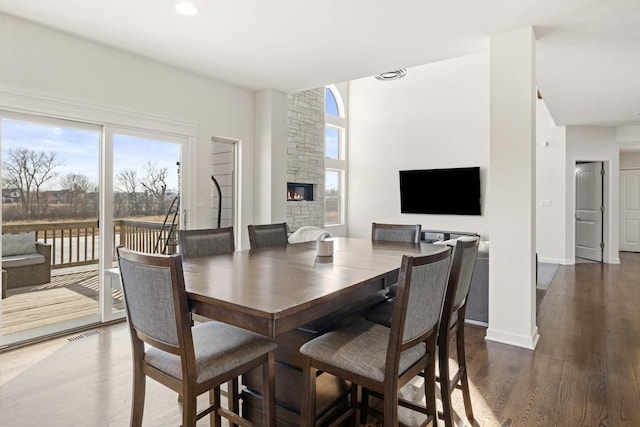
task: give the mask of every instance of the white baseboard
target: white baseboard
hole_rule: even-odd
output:
[[[555,264],[566,265],[573,265],[575,260],[559,258],[541,257],[538,257],[538,262]]]
[[[491,341],[499,342],[505,344],[516,346],[532,350],[534,350],[539,339],[538,328],[536,327],[532,335],[528,336],[516,334],[510,332],[493,329],[489,327],[486,334],[485,339]]]
[[[470,319],[465,319],[465,323],[466,323],[479,326],[488,327],[488,323],[486,322],[479,321]]]

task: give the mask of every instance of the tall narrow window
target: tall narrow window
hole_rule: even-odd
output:
[[[345,186],[347,164],[346,157],[346,131],[347,123],[343,98],[335,85],[325,87],[325,215],[325,225],[340,225],[345,223],[345,216],[346,184]]]

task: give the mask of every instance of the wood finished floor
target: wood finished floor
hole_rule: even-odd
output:
[[[535,352],[484,340],[485,328],[467,325],[467,353],[474,411],[476,415],[474,426],[640,426],[640,254],[621,253],[621,265],[582,264],[560,267],[547,291],[538,293],[538,325],[541,337]],[[61,338],[0,353],[0,426],[127,426],[129,421],[131,374],[129,340],[125,323],[95,329],[100,333],[75,334],[72,340]],[[179,412],[175,394],[149,379],[145,412],[145,426],[174,426],[179,424]],[[463,406],[459,393],[454,393],[457,425],[465,425]],[[403,394],[420,398],[419,383],[408,385]],[[403,418],[410,425],[417,425],[417,420],[404,413]],[[199,425],[209,425],[204,419]]]

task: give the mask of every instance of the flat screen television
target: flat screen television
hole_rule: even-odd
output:
[[[413,170],[399,170],[400,184],[401,213],[436,214],[469,215],[481,215],[480,167],[466,167],[460,168]]]

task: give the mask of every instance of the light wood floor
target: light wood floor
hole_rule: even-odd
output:
[[[582,264],[560,267],[552,283],[538,304],[538,324],[541,337],[535,352],[486,340],[484,328],[467,325],[467,349],[473,406],[476,416],[475,426],[640,426],[640,254],[621,253],[621,265]],[[0,353],[0,425],[5,427],[22,426],[125,426],[129,423],[131,364],[128,333],[124,322],[82,334],[53,340]],[[174,394],[149,379],[145,412],[145,426],[174,426],[179,424],[179,411]],[[418,384],[410,384],[403,393],[419,397]],[[465,414],[457,392],[453,403],[458,415]],[[464,420],[458,417],[457,423],[463,426]],[[404,417],[413,426],[412,417]]]

